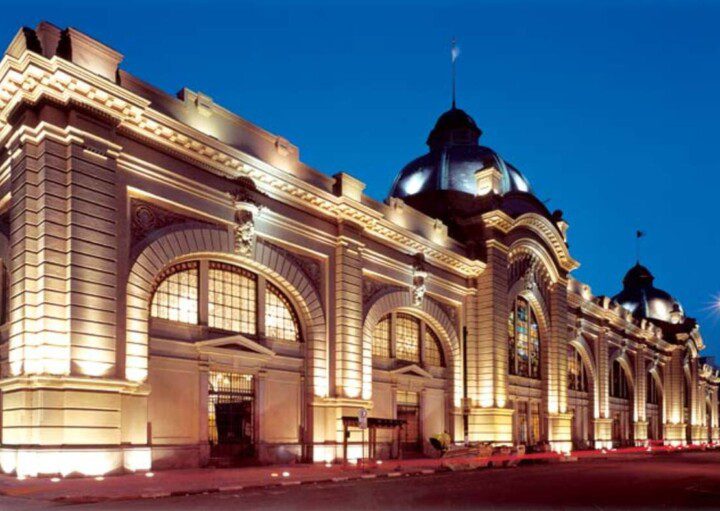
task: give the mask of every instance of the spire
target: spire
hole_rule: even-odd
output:
[[[452,78],[452,110],[456,109],[456,61],[460,53],[460,49],[456,46],[456,40],[453,36],[451,48]]]

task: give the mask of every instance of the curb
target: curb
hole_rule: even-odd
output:
[[[442,466],[432,469],[417,468],[404,471],[397,470],[383,473],[361,473],[349,475],[302,480],[282,481],[264,484],[234,485],[188,490],[146,492],[138,495],[100,496],[81,495],[77,496],[60,496],[47,500],[64,504],[80,504],[145,499],[154,499],[216,493],[238,492],[245,490],[260,490],[304,485],[380,479],[391,479],[406,476],[413,476],[430,475],[446,471],[473,471],[485,468],[501,468],[508,465],[503,462],[490,464],[486,463],[461,465],[453,468]],[[615,457],[604,455],[585,460],[573,456],[551,460],[557,463],[569,463],[583,461],[604,460]],[[618,460],[623,460],[623,456],[617,456]],[[516,462],[521,460],[506,460]],[[547,463],[550,460],[541,460]]]

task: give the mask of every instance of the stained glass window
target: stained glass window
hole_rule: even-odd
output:
[[[588,392],[588,381],[585,366],[577,349],[573,346],[569,345],[567,350],[568,370],[568,389],[584,392]]]
[[[420,362],[420,321],[414,317],[404,314],[397,314],[395,327],[396,333],[396,355],[398,359],[413,362]]]
[[[256,296],[257,288],[255,275],[236,266],[215,262],[211,262],[208,276],[209,280],[208,293],[208,326],[224,330],[256,335],[257,309]]]
[[[192,324],[198,324],[198,266],[196,262],[178,264],[162,275],[160,283],[157,287],[151,301],[150,313],[152,317]]]
[[[427,365],[436,366],[445,366],[444,362],[440,340],[432,330],[427,326],[425,327],[424,348],[424,361]]]
[[[515,301],[513,309],[510,313],[508,321],[508,342],[509,352],[508,359],[510,373],[531,378],[540,378],[540,340],[538,323],[534,312],[527,301],[519,296]]]
[[[297,319],[291,305],[285,296],[274,286],[268,283],[266,287],[265,300],[265,322],[266,336],[270,338],[292,341],[299,341],[299,329]]]
[[[386,316],[376,324],[373,334],[372,355],[374,356],[390,358],[391,354],[390,348],[391,342],[390,316]]]

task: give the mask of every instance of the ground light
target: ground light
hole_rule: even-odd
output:
[[[282,477],[285,477],[286,478],[290,476],[290,473],[286,471],[282,472]]]
[[[50,479],[51,482],[56,483],[60,481],[60,478],[56,477],[54,477]]]
[[[145,477],[151,478],[154,477],[154,473],[152,472],[146,472],[145,475]]]
[[[104,479],[104,477],[102,476],[98,476],[94,478],[97,481],[103,481]]]

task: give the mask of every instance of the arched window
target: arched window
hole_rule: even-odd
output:
[[[288,300],[276,287],[271,284],[267,284],[265,296],[265,308],[266,334],[268,337],[290,341],[299,341],[299,328],[297,323],[297,319]]]
[[[583,392],[587,392],[589,388],[585,365],[583,362],[579,352],[574,346],[568,345],[567,351],[568,365],[568,388],[572,390]]]
[[[440,340],[436,333],[425,322],[414,316],[403,313],[392,313],[382,318],[376,325],[373,331],[372,353],[374,357],[393,358],[403,362],[420,363],[429,366],[445,367],[445,361]]]
[[[150,314],[152,318],[191,324],[197,324],[226,332],[238,333],[255,338],[260,337],[285,341],[301,341],[301,331],[297,315],[290,301],[278,288],[263,277],[238,266],[222,262],[202,260],[177,264],[161,274],[150,304]]]
[[[151,301],[151,316],[168,320],[191,324],[198,324],[198,266],[197,262],[178,264],[162,274]]]
[[[610,396],[623,399],[629,399],[629,386],[626,373],[619,360],[615,359],[611,366],[610,375]]]
[[[655,378],[651,372],[647,372],[646,399],[647,403],[657,405],[659,404],[659,393],[657,385]]]
[[[519,296],[515,301],[508,319],[509,365],[510,374],[533,378],[540,378],[540,345],[539,328],[536,316],[527,300]]]

